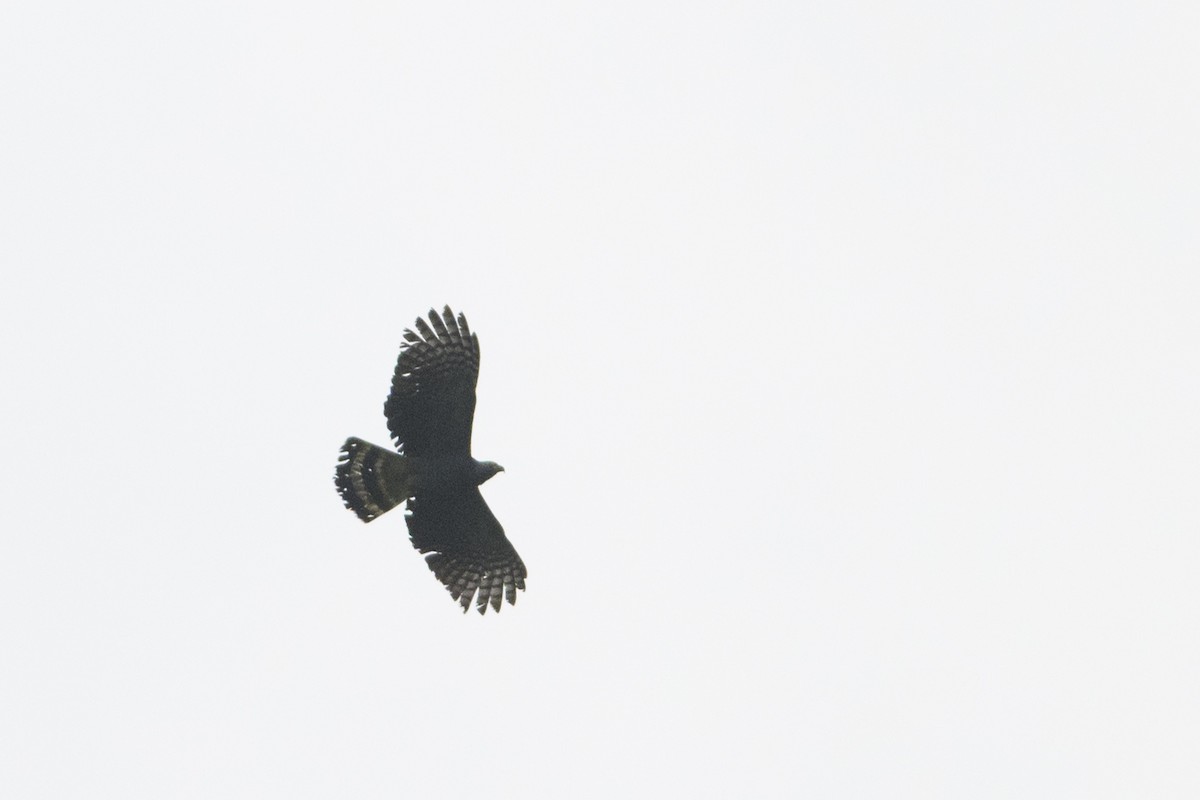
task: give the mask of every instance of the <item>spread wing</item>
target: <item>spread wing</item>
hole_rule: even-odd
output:
[[[412,543],[421,553],[428,553],[426,560],[431,570],[466,611],[478,589],[476,607],[482,615],[489,604],[498,613],[503,599],[515,605],[517,589],[525,590],[526,567],[505,535],[501,525],[489,509],[477,487],[470,487],[423,493],[409,500],[409,514],[406,518]]]
[[[447,305],[441,316],[431,309],[428,324],[421,317],[416,320],[417,333],[405,329],[402,348],[394,374],[391,391],[384,407],[389,429],[401,453],[411,456],[469,455],[480,353],[477,336],[471,332],[461,312],[456,318]]]

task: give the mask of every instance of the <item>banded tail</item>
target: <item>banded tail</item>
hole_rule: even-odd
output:
[[[336,469],[335,484],[344,504],[364,522],[369,522],[402,503],[412,494],[413,476],[408,459],[390,450],[352,436],[343,444]]]

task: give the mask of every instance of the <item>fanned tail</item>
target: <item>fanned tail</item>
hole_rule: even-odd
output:
[[[364,522],[370,522],[405,501],[411,494],[413,478],[410,462],[403,456],[352,436],[343,444],[336,469],[335,484],[344,504]]]

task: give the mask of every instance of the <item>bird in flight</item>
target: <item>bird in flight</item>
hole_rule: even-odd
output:
[[[526,568],[480,493],[479,486],[504,468],[494,462],[474,460],[470,448],[480,354],[478,336],[471,332],[463,314],[454,315],[447,305],[440,316],[431,309],[428,324],[421,317],[415,321],[416,332],[406,329],[384,413],[398,453],[352,436],[342,445],[334,481],[345,506],[367,523],[407,500],[406,520],[412,545],[425,556],[431,570],[466,612],[474,595],[479,613],[484,614],[489,604],[498,613],[504,599],[515,605],[517,589],[525,590]]]

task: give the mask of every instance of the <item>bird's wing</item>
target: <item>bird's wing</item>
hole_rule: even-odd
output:
[[[384,407],[389,429],[400,451],[409,456],[469,455],[480,353],[477,336],[471,332],[461,312],[456,318],[447,305],[441,316],[431,309],[428,324],[421,317],[416,320],[417,332],[407,330],[394,374],[391,391]]]
[[[503,599],[515,605],[517,589],[525,590],[526,567],[504,533],[502,527],[487,505],[477,487],[437,492],[427,492],[409,500],[408,529],[413,545],[426,556],[429,567],[466,612],[477,589],[476,607],[482,615],[489,604],[499,613]]]

